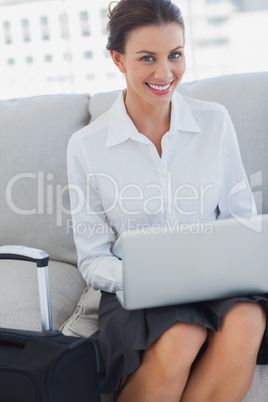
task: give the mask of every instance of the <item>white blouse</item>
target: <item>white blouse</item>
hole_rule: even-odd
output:
[[[241,159],[238,143],[233,125],[225,108],[219,104],[196,100],[182,96],[175,91],[172,102],[170,130],[162,137],[162,154],[161,159],[153,143],[138,131],[128,115],[124,104],[123,93],[118,97],[112,108],[94,122],[75,133],[70,140],[67,156],[69,185],[72,213],[72,226],[78,254],[78,267],[87,283],[95,289],[101,289],[112,293],[122,288],[121,235],[123,231],[146,228],[154,226],[173,228],[178,225],[196,223],[200,224],[217,219],[256,214],[256,207]]]

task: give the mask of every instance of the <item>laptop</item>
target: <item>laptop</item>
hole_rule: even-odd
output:
[[[268,215],[259,215],[251,218],[243,218],[220,220],[210,222],[166,228],[154,228],[124,232],[122,236],[123,287],[123,291],[117,291],[117,298],[125,309],[130,310],[163,306],[245,295],[259,294],[268,292]]]

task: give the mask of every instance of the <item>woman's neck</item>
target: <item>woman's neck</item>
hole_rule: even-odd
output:
[[[125,99],[125,104],[128,114],[139,132],[147,137],[154,145],[161,159],[162,153],[161,140],[165,133],[169,131],[170,127],[171,111],[171,102],[166,105],[162,106],[155,106],[151,104],[145,100],[141,102],[141,99],[134,100],[126,94]]]
[[[144,100],[144,102],[140,101],[141,100],[133,101],[126,93],[125,100],[125,104],[128,114],[139,132],[140,133],[148,137],[152,142],[161,140],[164,134],[170,129],[171,103],[163,106],[155,106]]]

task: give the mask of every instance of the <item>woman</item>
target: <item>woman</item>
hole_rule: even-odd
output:
[[[266,295],[243,297],[143,310],[125,311],[117,301],[115,291],[122,288],[121,233],[125,230],[156,224],[160,226],[207,221],[231,217],[233,213],[248,217],[256,213],[254,202],[241,160],[233,127],[225,108],[214,103],[203,102],[183,97],[175,91],[185,72],[185,32],[180,10],[168,0],[121,0],[110,12],[108,49],[117,68],[125,74],[127,90],[122,92],[110,110],[90,125],[76,133],[70,141],[68,151],[69,184],[78,186],[83,203],[79,204],[75,192],[70,192],[75,226],[84,230],[73,230],[78,253],[79,268],[88,284],[102,291],[100,306],[98,339],[103,362],[102,393],[118,392],[118,402],[177,401],[189,402],[241,401],[251,385],[257,359],[262,360],[267,350],[266,312],[268,307]],[[247,188],[229,198],[230,190],[243,179]],[[172,203],[168,195],[168,191],[172,192]]]

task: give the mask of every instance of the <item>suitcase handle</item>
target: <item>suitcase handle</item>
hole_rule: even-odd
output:
[[[22,260],[26,261],[35,262],[37,265],[38,282],[41,317],[42,331],[50,331],[53,329],[52,318],[52,313],[50,295],[49,288],[48,271],[48,267],[49,255],[42,250],[27,247],[23,246],[12,245],[0,246],[0,259]]]
[[[0,247],[0,259],[5,259],[24,260],[34,262],[36,262],[38,268],[39,267],[45,267],[48,265],[49,255],[45,252],[41,250],[33,248],[23,246],[11,245],[6,245],[8,246],[4,246]]]
[[[1,328],[0,335],[0,341],[5,343],[8,344],[16,345],[21,346],[25,346],[27,342],[28,338],[29,337],[23,336],[22,336],[19,334],[13,334],[11,331],[7,332]]]

